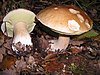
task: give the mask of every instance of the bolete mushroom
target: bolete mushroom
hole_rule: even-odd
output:
[[[48,27],[52,30],[63,35],[59,35],[59,36],[58,40],[54,41],[53,40],[54,44],[51,44],[51,48],[52,50],[56,50],[61,49],[59,50],[66,49],[69,43],[70,37],[65,36],[61,36],[64,35],[79,35],[88,31],[92,28],[93,24],[92,20],[89,18],[89,17],[84,11],[77,7],[73,5],[65,5],[67,6],[61,5],[52,5],[48,7],[47,7],[39,12],[36,17],[42,24]]]
[[[32,11],[26,10],[28,9],[18,8],[20,9],[16,9],[11,11],[4,17],[3,22],[1,26],[1,29],[3,33],[9,37],[13,37],[13,42],[12,47],[13,51],[15,51],[17,53],[23,52],[29,50],[31,50],[32,46],[31,38],[29,33],[32,31],[35,25],[34,20],[35,22],[35,15]]]

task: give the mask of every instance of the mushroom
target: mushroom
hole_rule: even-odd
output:
[[[37,20],[39,20],[44,26],[48,27],[53,31],[57,33],[59,33],[59,37],[58,40],[54,40],[53,43],[55,44],[51,44],[51,49],[54,50],[54,51],[60,49],[58,50],[66,49],[69,43],[70,39],[70,37],[68,37],[68,35],[79,35],[88,31],[92,28],[93,24],[92,20],[89,18],[89,17],[84,11],[77,7],[73,5],[65,5],[67,6],[61,5],[52,5],[48,7],[47,7],[39,12],[36,16]],[[65,35],[66,35],[66,36],[62,36]]]
[[[32,48],[32,44],[30,34],[29,34],[33,29],[35,25],[34,20],[35,22],[35,14],[32,12],[26,9],[20,8],[18,9],[16,9],[11,11],[4,17],[3,22],[1,26],[1,29],[3,33],[9,37],[13,37],[13,42],[12,47],[13,51],[17,53],[17,54],[21,52],[28,51],[26,50],[31,50]]]

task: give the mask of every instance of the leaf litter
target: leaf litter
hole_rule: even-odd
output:
[[[71,37],[72,39],[67,49],[65,50],[53,52],[49,50],[49,40],[52,40],[57,39],[57,36],[54,36],[50,35],[44,31],[41,27],[37,26],[35,28],[31,34],[33,45],[33,47],[32,52],[23,56],[19,55],[15,55],[12,50],[11,46],[12,42],[12,38],[8,38],[8,37],[3,35],[1,31],[0,34],[0,75],[99,75],[100,73],[100,37],[99,30],[100,32],[99,25],[97,22],[98,21],[97,18],[99,9],[96,8],[96,7],[93,7],[93,9],[89,8],[93,6],[87,6],[89,7],[84,7],[89,9],[88,13],[89,12],[91,14],[92,18],[96,18],[93,20],[96,21],[93,32],[96,34],[92,36],[86,34],[79,36],[73,36]],[[31,0],[29,2],[26,0],[25,1],[23,4],[23,0],[17,2],[16,0],[13,0],[12,3],[10,2],[12,1],[4,1],[1,2],[2,6],[2,12],[0,15],[0,24],[2,21],[2,19],[8,11],[18,8],[18,7],[17,6],[25,8],[34,11],[36,13],[40,10],[49,5],[55,2],[57,3],[58,2],[49,0],[51,1],[45,0],[31,2],[33,1]],[[65,1],[61,1],[61,3],[66,4],[67,2]],[[68,1],[68,4],[72,3],[76,3],[74,2]],[[84,5],[84,1],[83,3],[79,3],[83,5]],[[79,0],[79,2],[80,2],[84,0]],[[21,6],[22,4],[26,6]],[[86,2],[88,3],[90,0]],[[13,4],[10,6],[9,4]],[[5,8],[7,8],[6,10],[5,12]],[[97,9],[95,10],[94,10],[95,8]],[[6,7],[8,6],[9,8]],[[7,2],[9,3],[7,4]],[[16,6],[14,5],[18,5]],[[96,5],[92,5],[94,6]],[[59,1],[60,3],[60,0]],[[33,6],[30,6],[31,5]],[[14,7],[11,7],[12,6]]]

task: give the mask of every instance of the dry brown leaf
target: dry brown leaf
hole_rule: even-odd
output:
[[[0,32],[0,46],[2,46],[4,42],[4,34],[3,36],[2,32]]]
[[[63,69],[64,68],[64,64],[59,62],[53,61],[51,62],[46,62],[43,66],[46,71],[46,72],[50,72],[59,71]]]
[[[41,36],[39,39],[39,47],[43,49],[46,49],[47,48],[49,43],[48,40],[45,39],[44,36]]]
[[[0,71],[0,75],[19,75],[17,74],[15,69],[8,69],[10,70],[7,69],[3,71]]]
[[[57,54],[53,54],[51,53],[47,55],[44,59],[45,61],[53,58],[57,57]]]
[[[58,54],[51,53],[49,54],[44,58],[43,65],[44,69],[48,72],[60,71],[61,70],[64,68],[64,64],[59,61],[57,55]]]
[[[3,14],[2,16],[0,11],[0,22],[2,22],[3,18]]]
[[[4,55],[6,54],[6,49],[3,47],[1,47],[0,50],[0,62],[2,62],[3,56]]]
[[[6,49],[3,47],[1,47],[0,50],[0,54],[6,54],[5,51],[6,53]]]
[[[81,52],[82,50],[78,48],[75,47],[74,49],[74,47],[70,49],[72,53],[73,54],[77,54]]]
[[[70,40],[70,44],[74,45],[78,45],[79,46],[84,43],[84,41],[80,41]]]
[[[2,62],[3,56],[4,55],[0,54],[0,62]]]
[[[14,65],[16,61],[16,58],[14,56],[10,55],[5,55],[3,58],[2,63],[1,61],[0,69],[10,69],[12,65]]]
[[[24,61],[24,57],[21,57],[21,59],[16,61],[16,68],[17,72],[18,72],[22,71],[20,70],[26,68],[26,62]]]
[[[11,47],[12,39],[6,39],[6,41],[3,46],[9,50],[11,50]]]
[[[36,62],[35,61],[34,57],[30,55],[27,61],[28,64],[32,64]]]

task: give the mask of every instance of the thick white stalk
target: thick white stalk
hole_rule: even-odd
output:
[[[58,50],[63,50],[64,49],[65,50],[68,46],[70,39],[70,37],[63,36],[59,36],[58,40],[56,40],[52,41],[51,48],[53,51],[57,50],[60,49]]]
[[[20,41],[21,46],[19,46],[20,48],[24,47],[25,52],[26,50],[26,46],[32,46],[31,38],[27,30],[27,24],[26,24],[22,22],[19,22],[15,24],[14,27],[14,33],[13,44],[16,46]],[[12,47],[14,51],[16,51],[18,50],[13,46]]]

